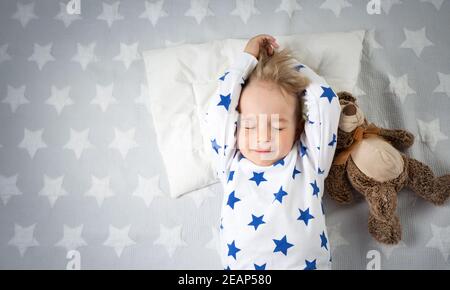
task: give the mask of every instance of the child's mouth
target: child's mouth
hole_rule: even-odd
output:
[[[269,153],[272,151],[268,150],[255,150],[255,152],[260,153]]]

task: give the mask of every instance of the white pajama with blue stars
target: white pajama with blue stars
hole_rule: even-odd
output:
[[[331,269],[330,245],[328,239],[322,201],[325,178],[328,174],[336,147],[337,129],[341,111],[338,98],[325,80],[305,65],[299,63],[292,68],[310,79],[311,83],[306,89],[305,102],[308,118],[305,125],[304,131],[287,156],[270,166],[259,166],[244,157],[236,147],[236,132],[239,115],[236,109],[244,82],[259,61],[252,55],[242,51],[219,81],[218,91],[212,96],[206,117],[212,151],[218,175],[223,186],[224,192],[220,225],[220,245],[222,262],[224,269]]]

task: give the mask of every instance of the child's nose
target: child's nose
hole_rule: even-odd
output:
[[[270,142],[271,138],[271,132],[270,127],[266,126],[260,126],[258,132],[258,141],[261,142]]]

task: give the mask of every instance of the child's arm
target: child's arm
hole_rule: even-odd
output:
[[[307,66],[302,65],[299,71],[310,79],[312,83],[306,88],[305,103],[307,111],[308,120],[305,121],[305,127],[304,131],[301,135],[298,149],[299,153],[302,158],[308,158],[313,162],[316,173],[324,178],[328,175],[331,164],[335,153],[337,137],[337,133],[341,110],[338,98],[335,93],[323,78],[319,76]]]
[[[238,104],[243,84],[255,67],[258,61],[254,56],[246,52],[241,52],[231,65],[218,80],[218,88],[215,94],[210,98],[206,119],[211,148],[215,163],[218,176],[222,182],[224,177],[228,177],[229,167],[236,151],[236,131],[239,114],[236,109]]]

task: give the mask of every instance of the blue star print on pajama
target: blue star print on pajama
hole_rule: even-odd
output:
[[[329,146],[333,147],[336,143],[337,142],[337,138],[336,134],[333,134],[333,138],[330,142],[329,144],[328,142],[328,146]]]
[[[300,137],[294,144],[287,155],[268,166],[258,166],[244,156],[237,147],[236,133],[239,117],[237,107],[243,85],[259,61],[249,53],[242,52],[233,61],[227,70],[217,79],[218,89],[211,98],[205,117],[214,165],[224,191],[220,222],[220,254],[224,269],[245,269],[249,270],[284,269],[314,270],[331,268],[331,256],[322,203],[324,181],[329,171],[336,146],[337,127],[340,115],[340,106],[337,96],[327,82],[306,65],[298,63],[292,68],[311,80],[304,97],[304,103],[308,111],[308,120]]]
[[[275,199],[276,200],[280,202],[281,204],[283,201],[283,197],[287,195],[288,195],[288,193],[284,191],[282,186],[281,186],[278,192],[274,193]]]
[[[257,186],[259,186],[261,182],[266,181],[267,181],[264,177],[264,172],[253,172],[253,177],[248,180],[251,180],[255,182]]]
[[[235,171],[230,171],[227,182],[229,182],[233,180],[234,172]]]
[[[277,161],[273,164],[273,166],[282,165],[280,166],[284,165],[284,159],[281,159]]]
[[[292,178],[295,179],[296,174],[298,174],[302,172],[298,170],[294,167],[294,170],[292,174]]]
[[[222,147],[218,145],[216,139],[212,140],[211,141],[212,147],[214,151],[218,154],[219,150],[219,149]]]
[[[231,103],[231,94],[229,94],[225,96],[224,95],[220,95],[220,99],[221,99],[219,103],[218,102],[217,106],[222,106],[228,111],[230,103]]]
[[[231,192],[228,198],[228,200],[227,205],[229,205],[233,210],[234,208],[235,203],[240,201],[240,199],[236,197],[235,196],[235,192],[233,192],[235,191]]]
[[[318,269],[316,267],[316,260],[311,261],[305,260],[306,268],[305,266],[304,270],[314,270]]]
[[[255,270],[265,270],[266,264],[260,265],[254,264]]]
[[[254,226],[254,229],[257,230],[258,226],[265,223],[263,220],[264,215],[259,216],[261,217],[256,217],[256,216],[252,214],[252,220],[249,224],[250,226]]]
[[[229,72],[225,72],[225,73],[221,78],[220,76],[219,80],[224,81],[226,76],[230,73]]]
[[[308,148],[304,146],[300,143],[300,147],[301,157],[305,156],[307,154],[307,150]]]
[[[235,260],[236,258],[236,254],[240,251],[241,251],[240,249],[236,247],[235,242],[234,240],[231,244],[228,244],[228,256],[232,256]]]
[[[314,216],[312,216],[309,212],[309,208],[308,208],[304,211],[303,211],[300,209],[299,208],[300,213],[300,217],[299,215],[298,220],[302,220],[305,224],[306,225],[308,225],[309,220],[314,218]]]
[[[322,232],[321,236],[320,234],[321,243],[321,247],[325,248],[327,251],[328,249],[327,245],[328,241],[324,232]]]
[[[295,246],[287,241],[287,239],[286,235],[280,240],[273,239],[273,240],[276,245],[274,251],[273,251],[274,253],[279,252],[283,253],[286,257],[287,256],[287,252],[289,248]]]
[[[318,195],[320,191],[319,186],[318,188],[317,182],[318,181],[314,180],[314,183],[310,183],[311,187],[312,185],[313,191],[312,195],[318,197]]]

